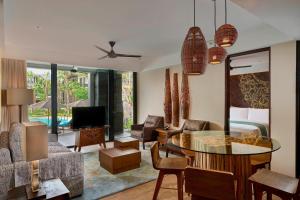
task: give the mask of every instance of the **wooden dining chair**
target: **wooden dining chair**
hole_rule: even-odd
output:
[[[270,153],[266,153],[264,154],[252,155],[251,154],[250,159],[252,170],[253,175],[258,169],[262,169],[267,167],[266,166],[270,167],[271,158],[272,154]],[[255,141],[255,145],[258,146],[264,147],[271,148],[272,143],[269,141],[265,140],[261,138],[259,138]]]
[[[159,175],[157,180],[155,189],[153,197],[153,200],[156,200],[164,177],[164,175],[170,174],[173,174],[177,176],[177,178],[178,200],[183,200],[183,189],[184,175],[184,171],[187,165],[188,161],[186,158],[161,158],[159,154],[159,147],[157,142],[156,142],[152,144],[151,149],[151,154],[153,166],[155,169],[159,170]]]
[[[278,173],[265,169],[260,169],[262,170],[259,170],[249,178],[250,183],[252,183],[254,191],[254,194],[255,200],[262,200],[264,190],[267,194],[267,200],[271,200],[272,198],[272,194],[276,195],[284,200],[292,200],[290,199],[299,200],[300,198],[300,191],[299,180],[295,178]]]
[[[185,171],[185,192],[192,194],[192,200],[236,200],[236,195],[234,181],[234,177],[233,173],[220,171],[198,169],[200,168],[187,167]]]

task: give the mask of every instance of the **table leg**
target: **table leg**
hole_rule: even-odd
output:
[[[238,193],[238,199],[243,200],[251,200],[252,198],[252,189],[251,185],[248,180],[252,173],[250,160],[250,156],[246,155],[240,155],[238,156],[233,156],[235,170],[234,174],[237,176],[238,182],[237,187]]]
[[[242,200],[250,200],[252,196],[252,190],[251,185],[248,180],[252,173],[251,169],[250,156],[246,155],[220,155],[201,153],[195,153],[195,157],[194,166],[203,169],[210,169],[224,171],[233,172],[237,179],[237,199]]]

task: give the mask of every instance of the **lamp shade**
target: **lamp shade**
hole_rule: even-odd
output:
[[[47,126],[39,122],[30,122],[28,123],[23,123],[23,129],[21,139],[21,146],[24,158],[27,162],[32,161],[43,159],[48,157],[48,130]]]
[[[208,63],[211,64],[219,64],[223,62],[225,58],[227,53],[226,54],[226,50],[222,47],[211,47],[208,51]]]
[[[207,65],[207,46],[205,38],[201,31],[199,27],[191,27],[188,32],[185,39],[182,47],[181,56],[181,60],[183,68],[184,73],[190,75],[199,75],[204,73]]]
[[[34,99],[33,91],[32,89],[28,89],[12,88],[14,89],[10,89],[2,90],[2,105],[12,106],[21,105],[28,105],[33,103]]]
[[[218,46],[225,47],[229,47],[233,45],[236,41],[238,37],[238,33],[236,29],[233,25],[229,24],[225,24],[223,25],[217,29],[215,36],[215,42]]]

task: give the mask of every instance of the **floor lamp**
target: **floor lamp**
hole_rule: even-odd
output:
[[[2,90],[2,105],[7,106],[19,106],[19,122],[22,123],[22,106],[32,104],[34,100],[33,90],[31,89],[9,88],[11,89],[8,89]]]

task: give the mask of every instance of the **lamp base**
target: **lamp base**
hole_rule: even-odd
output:
[[[44,187],[40,187],[39,178],[39,161],[37,160],[31,162],[31,185],[27,185],[26,188],[27,199],[46,199],[46,193],[43,188]]]

